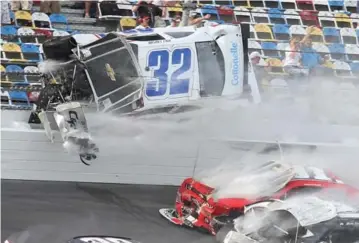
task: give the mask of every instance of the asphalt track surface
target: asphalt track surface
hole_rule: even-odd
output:
[[[84,183],[1,180],[1,187],[1,232],[2,243],[8,237],[24,230],[28,237],[24,243],[64,243],[72,237],[82,235],[108,235],[128,237],[143,243],[174,243],[215,242],[213,237],[193,230],[179,227],[172,225],[158,214],[158,209],[173,206],[177,187],[161,186],[102,184]]]

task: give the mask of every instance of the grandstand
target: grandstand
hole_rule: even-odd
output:
[[[311,33],[313,48],[320,57],[329,57],[330,65],[326,65],[336,77],[341,78],[358,80],[359,74],[359,14],[356,0],[232,0],[196,0],[197,6],[196,12],[198,16],[211,15],[211,21],[234,24],[243,23],[250,23],[251,38],[249,42],[250,53],[255,51],[260,53],[262,60],[259,65],[272,68],[268,71],[270,75],[283,77],[287,75],[283,66],[283,59],[291,38],[297,36],[302,37],[307,34],[306,29],[310,26],[316,26]],[[137,1],[128,1],[132,4],[125,4],[102,0],[97,3],[99,16],[97,20],[93,18],[83,18],[83,9],[71,9],[72,3],[63,1],[61,14],[53,14],[49,16],[44,13],[39,12],[39,6],[34,5],[30,13],[25,11],[19,11],[11,14],[11,25],[1,26],[1,91],[2,107],[6,106],[26,109],[30,108],[38,95],[38,91],[41,87],[40,78],[40,72],[37,65],[45,59],[42,50],[41,44],[51,38],[78,33],[84,33],[101,34],[112,29],[106,28],[115,22],[115,29],[122,30],[128,30],[136,27],[136,15],[132,10],[132,5]],[[181,5],[177,4],[167,8],[168,15],[165,19],[166,23],[170,24],[171,17],[182,10]],[[313,55],[309,55],[304,66],[310,66],[313,62]]]

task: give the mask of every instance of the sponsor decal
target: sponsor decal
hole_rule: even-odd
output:
[[[238,85],[240,79],[239,76],[239,60],[238,45],[236,42],[232,42],[230,51],[232,58],[232,84],[234,85]]]
[[[168,43],[172,41],[170,40],[165,40],[167,39],[163,40],[159,40],[149,41],[148,44],[155,44],[164,43]]]

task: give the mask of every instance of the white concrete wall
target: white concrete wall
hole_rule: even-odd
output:
[[[268,123],[267,126],[258,126],[257,137],[252,134],[246,135],[246,129],[241,129],[231,132],[223,130],[223,137],[212,140],[206,139],[200,142],[189,138],[184,134],[176,134],[155,140],[138,141],[121,136],[114,136],[110,142],[103,138],[99,143],[100,151],[98,159],[93,162],[91,166],[86,166],[80,162],[78,156],[67,154],[63,148],[58,134],[55,143],[50,143],[43,131],[38,131],[23,129],[5,128],[2,124],[1,135],[1,178],[7,179],[74,181],[118,183],[161,184],[178,185],[185,177],[192,176],[195,167],[196,174],[203,169],[212,168],[230,158],[230,163],[237,163],[242,156],[247,156],[247,151],[256,147],[259,152],[265,145],[254,142],[250,143],[238,142],[238,140],[255,139],[273,141],[274,134],[285,133],[286,125]],[[327,148],[327,153],[337,150],[336,146],[347,140],[354,140],[359,138],[359,127],[348,127],[334,126],[330,127],[312,126],[305,130],[296,131],[299,138],[298,142],[309,142],[316,137],[315,143],[335,142],[334,147],[330,145],[320,145]],[[338,164],[358,158],[359,147],[358,143],[349,143],[343,147],[352,147],[344,152],[336,152]],[[353,176],[358,175],[359,168],[349,163],[347,167],[343,164],[341,168],[352,168]],[[273,156],[264,159],[279,159],[278,153]],[[341,155],[345,155],[349,158],[343,159]],[[293,127],[289,127],[288,131],[293,131]],[[330,153],[329,157],[333,157]]]
[[[80,162],[78,156],[67,154],[62,147],[61,142],[50,143],[43,132],[16,131],[2,130],[1,135],[1,170],[3,179],[55,180],[62,181],[87,181],[94,182],[156,184],[178,184],[184,177],[192,175],[194,165],[197,159],[197,147],[193,144],[183,143],[180,150],[166,151],[166,153],[151,153],[151,151],[127,149],[123,146],[119,147],[117,151],[106,151],[106,148],[101,148],[100,157],[90,166],[86,166]],[[202,154],[197,166],[201,167],[216,164],[225,154],[226,150],[214,144],[207,144],[213,149],[210,149],[211,153],[204,156]]]

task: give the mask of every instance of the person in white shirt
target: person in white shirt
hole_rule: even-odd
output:
[[[303,40],[300,40],[300,37],[293,37],[290,41],[289,45],[286,49],[285,55],[284,64],[283,66],[286,73],[297,76],[304,75],[308,75],[308,70],[303,67],[301,63],[302,56],[300,52],[301,43],[307,39],[303,38]]]

